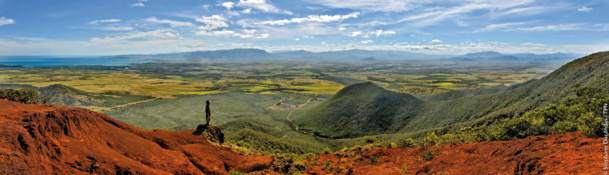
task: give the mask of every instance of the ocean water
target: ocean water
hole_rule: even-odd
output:
[[[102,65],[105,66],[124,66],[132,64],[137,64],[150,62],[152,61],[137,61],[122,59],[111,59],[95,57],[64,57],[42,56],[0,56],[0,65],[10,66],[23,65],[23,68],[29,68],[52,67],[59,67],[82,66]]]

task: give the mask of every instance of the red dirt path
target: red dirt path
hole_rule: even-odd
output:
[[[545,136],[535,136],[524,139],[508,141],[500,141],[437,147],[399,148],[388,149],[382,148],[364,152],[357,152],[353,155],[348,156],[343,153],[329,154],[318,156],[317,165],[307,170],[308,174],[346,174],[350,171],[354,174],[400,174],[405,164],[408,174],[532,174],[602,174],[604,150],[603,138],[587,138],[581,133],[574,132],[563,134],[556,134]],[[430,161],[423,160],[422,155],[428,150],[438,150]],[[372,156],[378,158],[377,162],[370,162]],[[354,157],[359,156],[364,158],[355,162]],[[330,169],[324,166],[330,164]]]
[[[0,99],[0,174],[87,174],[91,172],[102,174],[226,174],[230,170],[247,172],[264,169],[271,165],[274,157],[269,157],[253,155],[241,155],[227,148],[210,144],[203,135],[193,135],[195,130],[181,131],[149,131],[136,128],[111,118],[103,114],[97,113],[84,109],[70,107],[24,104],[12,102]]]

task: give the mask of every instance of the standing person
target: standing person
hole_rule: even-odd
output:
[[[208,99],[206,102],[205,112],[206,114],[206,121],[208,126],[209,124],[210,119],[211,117],[211,113],[209,105],[210,107],[210,102]]]

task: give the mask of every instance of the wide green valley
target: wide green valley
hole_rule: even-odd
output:
[[[346,175],[577,174],[609,174],[609,32],[609,1],[587,0],[427,0],[423,1],[403,0],[170,0],[36,1],[0,0],[0,174],[55,174],[264,175],[323,175],[342,174]]]
[[[430,60],[418,59],[396,61],[391,59],[350,61],[344,60],[324,61],[313,59],[287,59],[280,61],[265,59],[245,61],[239,58],[229,59],[209,59],[178,61],[155,60],[149,63],[120,66],[79,66],[48,68],[2,69],[0,88],[30,89],[39,91],[42,96],[48,96],[50,104],[81,107],[104,113],[111,117],[140,128],[175,131],[193,129],[205,121],[205,100],[212,101],[213,118],[211,123],[220,127],[225,133],[229,143],[243,148],[245,152],[290,153],[302,154],[334,151],[364,143],[364,137],[375,137],[388,144],[407,138],[422,140],[431,133],[439,135],[455,133],[463,128],[494,128],[511,118],[517,118],[529,110],[557,103],[564,98],[573,96],[572,88],[592,86],[603,87],[606,83],[602,60],[606,58],[604,52],[576,60],[559,68],[569,58],[535,61],[496,61],[473,65],[455,58],[434,58]],[[255,50],[244,50],[228,51],[249,53]],[[579,67],[580,62],[591,62]],[[280,53],[276,57],[286,57]]]

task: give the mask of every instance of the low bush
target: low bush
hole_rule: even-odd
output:
[[[10,101],[19,102],[27,104],[38,104],[41,98],[45,104],[51,98],[44,96],[40,96],[38,91],[26,89],[17,89],[19,90],[11,89],[0,89],[0,99],[6,99]]]
[[[376,137],[372,136],[364,136],[363,139],[366,144],[371,144],[376,142]]]
[[[414,147],[416,146],[415,141],[414,139],[410,138],[398,138],[397,141],[397,146],[400,147]]]

